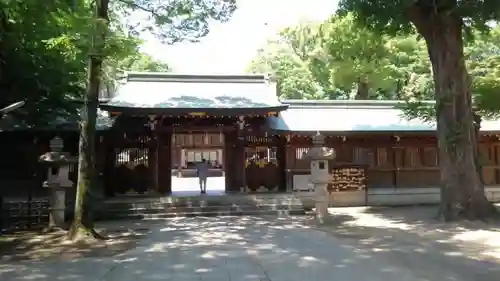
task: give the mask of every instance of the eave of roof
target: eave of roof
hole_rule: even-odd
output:
[[[5,114],[17,109],[23,106],[24,106],[25,102],[24,101],[20,101],[11,104],[5,107],[0,109],[0,114]]]
[[[126,81],[118,87],[117,95],[106,102],[100,104],[101,109],[118,112],[141,114],[152,114],[183,115],[195,112],[218,115],[244,115],[261,114],[285,110],[288,106],[281,103],[278,98],[276,83],[270,81],[267,75],[260,74],[224,75],[202,75],[166,73],[135,73],[127,73]]]
[[[140,107],[112,106],[114,105],[101,104],[100,109],[108,111],[139,115],[148,115],[159,114],[169,116],[188,116],[202,114],[213,116],[226,116],[257,115],[266,115],[280,112],[285,110],[289,107],[287,105],[262,107],[258,108],[254,107],[242,107],[232,108],[228,107],[220,108],[206,108],[200,107],[186,108],[164,107],[154,107],[150,108]]]
[[[19,131],[80,131],[79,124],[80,118],[81,118],[79,114],[75,114],[68,116],[58,116],[54,117],[50,123],[42,126],[31,126],[27,124],[22,120],[13,116],[8,115],[0,119],[0,132]],[[116,117],[110,117],[108,113],[100,110],[99,109],[96,121],[96,131],[104,131],[110,129],[113,125],[116,120]]]
[[[396,106],[403,104],[403,101],[380,101],[348,100],[323,101],[297,100],[284,100],[283,103],[289,105],[288,110],[280,113],[278,117],[269,117],[267,126],[272,130],[279,132],[294,132],[309,133],[318,131],[328,133],[368,132],[372,133],[377,132],[381,133],[386,132],[403,132],[434,133],[436,129],[435,122],[427,122],[417,119],[408,120],[401,109]],[[483,120],[482,124],[481,131],[486,132],[500,132],[500,120]],[[425,103],[432,105],[434,101],[426,101]]]

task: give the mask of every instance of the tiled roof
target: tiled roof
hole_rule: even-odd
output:
[[[79,129],[78,125],[80,118],[79,114],[76,114],[68,116],[58,116],[54,118],[50,123],[40,127],[36,127],[30,126],[23,121],[13,116],[8,115],[0,118],[0,131],[33,130],[45,130],[50,131],[54,130],[69,131],[78,131]],[[108,113],[100,110],[98,112],[96,123],[96,130],[100,131],[102,130],[106,130],[112,127],[117,117],[110,117]]]
[[[401,103],[397,101],[360,101],[356,100],[342,101],[308,101],[286,100],[281,102],[290,108],[280,113],[278,117],[268,117],[268,125],[270,129],[277,131],[315,132],[319,131],[326,132],[435,132],[435,122],[426,122],[417,119],[407,120],[402,111],[396,106]],[[39,129],[77,130],[77,122],[79,117],[75,115],[68,119],[56,118],[53,123],[44,128]],[[12,120],[10,115],[0,119],[0,130],[32,129],[21,123],[17,123]],[[115,119],[108,116],[106,112],[98,111],[97,130],[106,130],[112,126]],[[485,132],[500,132],[500,120],[483,120],[481,130]]]
[[[287,131],[310,132],[322,131],[327,132],[388,132],[392,131],[407,132],[415,131],[422,132],[432,132],[436,130],[435,122],[426,122],[417,119],[409,120],[404,116],[402,110],[396,107],[402,102],[394,101],[360,101],[356,100],[334,101],[310,101],[286,100],[282,103],[289,105],[289,108],[277,117],[270,117],[268,124],[271,129],[279,131]],[[482,131],[500,131],[500,120],[484,120],[482,123]]]
[[[189,75],[165,73],[128,73],[126,80],[118,86],[115,96],[106,103],[102,108],[111,108],[174,109],[188,109],[193,111],[207,109],[261,108],[280,107],[284,105],[278,101],[276,83],[270,81],[266,75]]]

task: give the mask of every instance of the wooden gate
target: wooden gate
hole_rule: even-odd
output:
[[[277,191],[280,180],[280,175],[278,163],[276,158],[277,146],[277,139],[274,137],[263,137],[247,136],[245,144],[245,182],[247,189],[254,192],[257,191]]]
[[[114,169],[112,175],[112,184],[114,192],[120,194],[131,192],[142,194],[153,188],[153,180],[150,167],[152,166],[150,162],[153,157],[150,157],[151,149],[151,138],[147,135],[134,135],[128,136],[125,134],[119,148],[115,148],[114,154],[115,158]]]

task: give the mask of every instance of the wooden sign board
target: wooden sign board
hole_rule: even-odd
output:
[[[204,112],[192,112],[187,115],[191,116],[204,116],[207,114]]]

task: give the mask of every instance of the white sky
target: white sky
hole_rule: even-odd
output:
[[[239,0],[238,8],[229,22],[212,24],[210,28],[210,34],[197,43],[180,43],[170,46],[162,44],[154,38],[148,37],[143,47],[143,51],[169,64],[175,72],[218,73],[235,73],[242,72],[255,55],[258,49],[264,47],[267,40],[283,28],[297,23],[302,20],[320,21],[325,19],[336,10],[338,0]]]

